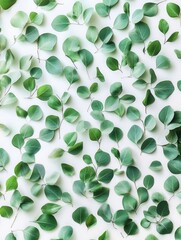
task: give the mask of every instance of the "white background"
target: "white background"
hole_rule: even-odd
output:
[[[64,0],[64,4],[56,7],[53,11],[45,12],[45,22],[39,29],[40,33],[49,32],[55,33],[58,37],[58,45],[54,53],[46,53],[40,50],[40,58],[45,59],[51,55],[55,55],[66,65],[71,65],[71,62],[65,57],[61,46],[66,37],[74,35],[80,37],[82,43],[82,47],[90,50],[94,55],[94,64],[88,69],[91,80],[88,77],[84,67],[80,62],[77,63],[78,71],[81,78],[81,82],[75,84],[69,89],[72,96],[71,106],[78,110],[81,114],[81,119],[90,121],[93,127],[99,127],[99,123],[86,112],[91,100],[82,100],[76,95],[76,90],[79,85],[83,85],[90,86],[93,81],[97,81],[95,78],[97,65],[104,74],[106,79],[106,83],[99,83],[100,90],[94,95],[94,99],[104,101],[109,94],[109,87],[111,83],[119,81],[123,84],[123,93],[129,93],[136,96],[136,102],[131,105],[139,108],[143,121],[146,115],[142,103],[145,93],[132,87],[133,79],[124,77],[129,75],[129,69],[123,67],[123,75],[119,72],[112,72],[107,68],[105,63],[107,56],[102,54],[101,51],[95,54],[95,47],[87,41],[85,37],[87,26],[83,26],[71,25],[68,31],[61,33],[54,32],[51,27],[51,23],[55,16],[68,13],[75,1],[71,0]],[[82,206],[87,206],[90,212],[95,215],[100,205],[92,199],[81,197],[73,193],[72,188],[73,182],[79,178],[79,170],[85,166],[81,156],[73,156],[66,154],[59,160],[52,160],[48,158],[49,153],[56,147],[66,147],[62,139],[58,139],[58,133],[52,144],[41,142],[42,147],[41,151],[37,155],[36,162],[44,165],[46,169],[46,177],[56,171],[60,171],[60,179],[59,184],[63,191],[67,191],[72,194],[74,208],[67,206],[63,207],[60,212],[56,215],[59,225],[57,229],[53,232],[46,232],[41,230],[41,240],[47,240],[52,238],[56,238],[61,227],[65,225],[71,225],[74,229],[74,240],[86,240],[97,239],[104,231],[108,229],[111,240],[121,240],[120,230],[125,237],[126,235],[122,229],[115,230],[111,224],[107,224],[100,217],[96,217],[99,223],[88,231],[85,224],[79,225],[73,222],[71,215],[76,208]],[[54,114],[58,114],[46,106],[46,102],[38,101],[36,97],[30,100],[25,98],[29,95],[22,87],[18,85],[13,87],[13,91],[18,97],[20,106],[26,109],[33,104],[39,104],[43,110],[44,114],[44,119],[39,122],[33,122],[29,120],[20,119],[16,115],[14,107],[4,108],[0,108],[0,122],[5,124],[12,129],[12,133],[8,138],[0,137],[0,146],[6,149],[10,153],[11,161],[7,168],[7,172],[0,173],[0,184],[4,192],[5,187],[5,181],[9,176],[13,175],[14,166],[21,160],[21,156],[18,150],[11,145],[11,140],[14,134],[18,133],[21,126],[26,122],[32,125],[35,130],[35,137],[38,137],[40,129],[44,128],[44,120],[47,115]],[[138,181],[137,185],[142,186],[143,177],[148,174],[154,175],[155,181],[155,186],[149,191],[150,195],[155,192],[162,192],[168,201],[171,195],[164,191],[163,184],[166,178],[171,175],[167,167],[167,160],[163,154],[160,146],[155,153],[150,155],[144,154],[140,155],[140,150],[126,138],[127,133],[129,129],[134,123],[125,117],[121,119],[109,113],[105,113],[105,118],[114,122],[115,126],[120,127],[124,132],[124,137],[120,143],[120,150],[125,147],[129,146],[132,150],[136,166],[142,171],[142,178]],[[171,70],[156,70],[158,81],[165,80],[171,80],[175,86],[175,92],[167,101],[163,101],[156,98],[156,102],[147,109],[147,114],[151,114],[157,117],[159,112],[163,106],[170,105],[176,110],[180,110],[181,100],[181,95],[177,88],[176,84],[180,77],[180,72],[181,62],[176,57],[174,53],[175,48],[180,49],[181,43],[180,38],[174,43],[168,43],[162,46],[161,54],[168,56],[172,62],[172,66]],[[44,12],[41,8],[37,8],[32,0],[18,0],[16,4],[8,11],[3,11],[0,16],[2,31],[9,38],[9,47],[13,42],[13,37],[18,35],[21,32],[10,25],[10,19],[19,9],[29,14],[31,11]],[[181,28],[179,19],[172,19],[167,16],[166,9],[166,3],[159,4],[159,15],[153,18],[144,18],[151,28],[151,35],[145,44],[148,45],[148,42],[159,39],[163,44],[163,34],[159,32],[158,25],[160,18],[166,18],[170,25],[169,35],[175,31],[180,31]],[[14,225],[13,230],[18,230],[15,234],[18,240],[24,239],[21,230],[30,225],[34,225],[33,221],[42,213],[40,209],[43,204],[49,202],[43,195],[37,198],[32,197],[35,202],[34,208],[30,212],[26,213],[20,211]],[[40,64],[43,70],[43,76],[41,80],[38,80],[40,85],[47,83],[51,84],[56,94],[61,95],[69,87],[66,79],[53,76],[47,73],[44,67],[44,60]],[[121,3],[111,10],[111,19],[107,18],[101,18],[95,15],[92,19],[91,25],[95,25],[100,29],[105,26],[112,27],[115,17],[122,12],[123,0]],[[21,56],[31,54],[36,57],[36,45],[17,42],[12,48],[17,60],[12,68],[17,69],[18,61]],[[110,185],[111,190],[108,202],[110,204],[113,214],[117,209],[122,209],[121,198],[114,193],[114,186],[120,181],[127,178],[120,176],[115,176]],[[154,224],[150,229],[146,230],[139,226],[139,233],[135,236],[129,236],[125,239],[133,239],[131,240],[144,239],[150,233],[156,233],[157,239],[174,239],[174,231],[172,235],[159,236],[155,230]],[[155,69],[155,58],[142,53],[143,44],[137,44],[132,48],[140,57],[140,61],[144,62],[148,68],[151,67]],[[175,196],[170,202],[170,218],[174,223],[174,230],[180,226],[180,217],[175,208],[181,201]],[[89,154],[93,157],[98,148],[97,143],[89,141],[87,134],[79,134],[79,140],[84,140],[84,149],[83,153]],[[0,218],[0,239],[5,239],[5,236],[11,231],[10,226],[13,220],[14,216],[9,220]],[[158,126],[155,132],[151,134],[147,132],[146,136],[154,136],[158,144],[162,144],[166,143],[164,136],[165,134],[163,126],[159,124],[158,119]],[[73,177],[66,177],[61,171],[60,163],[65,162],[72,165],[76,168],[76,175]],[[141,205],[137,215],[134,214],[130,215],[138,225],[143,217],[143,210],[147,210],[152,203],[151,201]],[[25,195],[31,196],[30,190],[31,184],[20,178],[18,179],[20,192]],[[149,166],[153,160],[157,160],[161,161],[164,167],[161,173],[150,172]],[[120,31],[114,30],[116,45],[122,39],[128,35],[129,30],[133,28],[133,24],[131,22],[129,28],[124,31]],[[104,151],[109,151],[117,145],[104,135],[101,147]],[[136,9],[141,8],[145,1],[135,0],[131,0],[131,14]],[[75,130],[76,125],[71,125],[64,122],[62,129],[62,136],[66,133]],[[95,0],[82,1],[84,7],[93,7],[99,1]],[[0,205],[8,205],[12,192],[6,193],[6,201],[0,200]],[[118,167],[117,160],[112,156],[110,167],[114,169]],[[121,53],[118,51],[114,56],[121,60]],[[27,73],[23,72],[24,78],[28,77]],[[137,124],[142,127],[141,122],[134,122]],[[180,1],[172,1],[176,3],[180,3]],[[97,46],[102,45],[98,41]],[[133,187],[133,193],[135,193],[134,185]],[[66,205],[60,202],[62,206]]]

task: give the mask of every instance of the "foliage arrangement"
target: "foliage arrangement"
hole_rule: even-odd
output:
[[[174,62],[181,60],[181,50],[179,46],[179,38],[181,11],[181,2],[165,0],[161,1],[116,0],[88,1],[70,1],[69,12],[64,12],[64,4],[53,0],[31,0],[36,11],[14,10],[20,0],[0,0],[1,19],[7,14],[11,12],[10,27],[18,31],[12,42],[5,30],[6,26],[2,24],[0,36],[0,111],[7,111],[11,119],[11,114],[15,114],[15,118],[22,125],[19,129],[5,122],[0,123],[1,136],[12,145],[13,151],[1,146],[0,151],[0,170],[5,182],[1,181],[0,198],[1,227],[7,217],[10,230],[5,236],[4,240],[39,240],[43,232],[50,232],[50,240],[65,240],[82,239],[81,234],[75,229],[80,225],[90,231],[100,223],[104,226],[104,232],[96,231],[95,240],[138,239],[137,234],[144,229],[148,234],[141,239],[150,240],[163,239],[167,234],[170,239],[181,240],[181,228],[180,221],[175,222],[175,213],[171,214],[174,207],[178,218],[181,213],[181,203],[175,204],[181,197],[180,185],[181,163],[181,111],[172,107],[169,103],[169,99],[181,91],[181,80],[167,79],[168,72],[174,68]],[[15,226],[20,214],[24,214],[28,219],[24,228],[16,230]],[[26,50],[24,55],[19,55],[17,45]],[[35,50],[32,54],[26,54],[28,46]],[[29,214],[36,208],[35,219]],[[47,21],[49,15],[54,16],[49,25]],[[18,160],[12,161],[13,155],[18,153]],[[160,153],[159,161],[154,158],[156,152]],[[165,11],[165,19],[160,18],[160,13]],[[153,19],[157,19],[157,26],[152,26]],[[169,21],[173,21],[178,28],[172,27]],[[164,138],[163,144],[159,143],[160,135]],[[169,50],[175,60],[171,61]],[[152,110],[157,107],[157,114]],[[113,230],[117,235],[111,236]],[[60,11],[65,14],[55,14]],[[57,236],[54,230],[58,230]],[[87,233],[86,239],[90,239]],[[48,156],[44,153],[49,151]],[[119,204],[115,203],[116,198]],[[56,165],[53,169],[52,164]]]

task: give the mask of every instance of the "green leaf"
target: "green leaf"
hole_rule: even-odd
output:
[[[58,97],[57,97],[53,95],[49,97],[51,98],[48,99],[48,106],[53,109],[59,111],[62,109],[62,104]]]
[[[96,173],[93,167],[87,166],[89,167],[86,167],[82,169],[81,168],[80,175],[80,180],[81,180],[86,183],[86,182],[90,182],[96,177]]]
[[[68,153],[72,154],[73,155],[78,155],[83,149],[83,142],[78,142],[80,143],[77,143],[73,146],[68,149]]]
[[[120,1],[118,0],[103,0],[104,4],[110,7],[112,7],[118,3]]]
[[[128,220],[129,218],[129,217],[128,213],[124,210],[120,210],[116,211],[113,217],[113,221],[116,225],[120,226],[124,226]]]
[[[45,214],[52,214],[52,215],[58,212],[62,207],[60,205],[52,203],[48,203],[46,204],[41,207],[41,211]]]
[[[63,138],[65,142],[67,145],[68,146],[72,146],[76,143],[77,139],[77,133],[75,132],[70,132],[66,134],[65,134]]]
[[[20,69],[26,71],[28,71],[31,66],[32,62],[32,60],[33,56],[31,55],[27,55],[22,57],[21,56],[20,63]]]
[[[143,187],[139,187],[137,190],[138,197],[139,199],[139,203],[141,204],[147,201],[148,201],[149,197],[149,195],[147,189]]]
[[[27,141],[24,148],[25,148],[25,150],[28,154],[33,155],[31,154],[36,154],[41,148],[41,146],[38,140],[36,139],[31,139]]]
[[[61,228],[59,235],[58,235],[60,239],[66,240],[70,240],[73,234],[73,228],[70,226],[65,226]]]
[[[6,191],[16,190],[18,187],[17,177],[16,176],[12,176],[6,180]]]
[[[62,196],[62,192],[59,186],[55,185],[46,185],[44,190],[45,194],[48,199],[49,200],[54,202],[60,200]]]
[[[138,109],[134,107],[130,106],[127,108],[127,112],[126,115],[130,120],[135,121],[139,120],[140,118],[140,113]]]
[[[132,212],[136,210],[138,203],[136,199],[130,195],[125,195],[122,200],[122,204],[125,211],[130,212]]]
[[[43,214],[41,215],[40,215],[38,219],[34,222],[38,223],[41,228],[46,231],[50,231],[54,230],[57,226],[57,222],[54,216],[50,214]]]
[[[28,115],[30,119],[34,121],[38,121],[41,120],[43,116],[43,112],[41,108],[37,105],[31,105],[33,106],[29,107],[28,111]]]
[[[89,214],[88,215],[88,211],[87,208],[83,207],[81,207],[77,208],[72,214],[72,217],[75,222],[79,224],[81,224],[86,221],[87,218]]]
[[[52,115],[50,115],[46,117],[45,122],[46,128],[50,130],[55,130],[59,129],[60,125],[60,120],[58,116]]]
[[[107,198],[108,200],[110,190],[108,189],[110,188],[103,187],[99,187],[98,189],[93,192],[93,199],[100,203],[102,203],[106,202]]]
[[[17,0],[11,0],[3,1],[5,0],[0,0],[0,6],[5,10],[9,9],[11,6],[15,4]]]
[[[77,92],[78,96],[82,98],[83,99],[88,99],[90,97],[91,93],[88,87],[84,86],[80,86],[77,88]]]
[[[51,25],[54,30],[59,32],[66,31],[68,28],[70,24],[70,22],[68,18],[66,17],[68,16],[62,15],[58,15],[58,16],[53,19],[55,20],[53,20]]]
[[[49,57],[46,61],[46,69],[50,74],[57,75],[62,75],[63,71],[63,65],[60,60],[56,57],[54,56]]]
[[[181,238],[181,227],[178,227],[175,232],[174,234],[175,240],[180,240]]]
[[[154,41],[149,43],[148,48],[147,46],[147,51],[150,56],[155,56],[159,54],[157,53],[159,53],[161,49],[161,45],[160,41],[156,40]]]
[[[124,38],[124,39],[120,41],[119,46],[120,51],[125,54],[127,54],[131,49],[132,45],[132,41],[128,38]]]
[[[155,99],[153,95],[150,90],[149,88],[146,92],[146,94],[144,100],[142,102],[145,107],[150,105],[155,102]]]
[[[173,228],[173,223],[167,218],[162,219],[157,225],[156,228],[157,232],[163,235],[168,234],[170,234],[172,232]]]
[[[103,3],[98,3],[95,5],[95,9],[98,15],[102,17],[106,17],[109,16],[110,8],[108,6]]]
[[[57,148],[55,149],[50,153],[49,158],[61,158],[59,157],[63,156],[64,152],[64,150],[60,148]]]
[[[157,240],[159,239],[152,234],[150,234],[144,239],[147,240]]]
[[[25,12],[21,11],[19,11],[11,18],[11,22],[10,20],[12,26],[16,28],[20,28],[23,29],[23,27],[27,24],[28,20],[28,16]]]
[[[149,131],[153,131],[155,128],[157,123],[156,120],[152,115],[148,115],[145,119],[144,122],[145,128]]]
[[[141,173],[139,169],[137,167],[133,166],[128,166],[126,172],[127,177],[132,181],[135,182],[141,177]]]
[[[109,153],[106,152],[101,150],[100,148],[95,154],[94,158],[95,157],[96,164],[99,166],[107,166],[110,162],[111,159]]]
[[[151,154],[152,153],[156,150],[157,147],[155,139],[151,138],[146,139],[142,144],[141,147],[141,151],[145,153]]]
[[[164,183],[164,189],[168,192],[173,193],[179,189],[179,185],[180,185],[178,180],[175,176],[171,176],[167,178]]]
[[[108,231],[106,231],[97,239],[100,240],[109,240],[110,239],[109,236]]]
[[[39,35],[38,29],[36,27],[32,26],[28,26],[26,29],[25,36],[26,40],[31,43],[33,43],[38,39]]]
[[[24,144],[24,140],[21,134],[18,134],[14,135],[14,136],[12,140],[12,142],[13,146],[19,149],[21,149]]]
[[[86,68],[92,64],[94,59],[94,58],[91,52],[85,49],[82,49],[79,51],[79,55],[82,62]]]
[[[173,42],[177,40],[179,36],[179,32],[175,32],[171,34],[169,38],[168,38],[166,42]]]
[[[112,218],[112,214],[111,209],[109,204],[105,203],[102,205],[101,206],[98,210],[97,213],[101,218],[102,216],[102,219],[106,222],[111,222]]]
[[[148,189],[148,190],[152,188],[154,184],[154,180],[153,176],[149,175],[146,175],[143,180],[143,183],[146,189]]]
[[[178,5],[174,3],[168,3],[166,7],[167,12],[169,16],[173,18],[178,17],[179,17],[180,13],[180,9],[179,5]]]
[[[109,135],[110,138],[114,141],[118,143],[122,138],[123,136],[123,132],[120,128],[114,127],[110,134]]]
[[[40,236],[39,230],[35,227],[31,226],[26,227],[23,231],[23,235],[25,240],[38,240]]]
[[[106,27],[102,29],[101,30],[99,33],[99,37],[103,43],[107,43],[110,42],[113,36],[113,32],[111,28],[110,27]]]
[[[53,93],[53,90],[51,86],[47,84],[44,85],[39,87],[37,91],[37,98],[38,98],[43,101],[45,101],[49,100],[49,99]]]
[[[144,15],[144,11],[141,9],[137,9],[133,12],[132,17],[132,22],[135,24],[139,22],[143,19]]]
[[[82,13],[83,9],[82,3],[80,1],[76,1],[73,6],[72,9],[72,15],[74,15],[70,17],[73,17],[71,18],[78,19]]]
[[[113,25],[115,29],[119,30],[123,30],[123,29],[127,28],[127,27],[129,23],[129,19],[127,14],[123,13],[121,14],[119,14],[116,18]]]
[[[41,50],[48,51],[52,51],[55,47],[55,46],[57,43],[57,36],[51,33],[45,33],[41,35],[40,35],[38,39],[38,48]]]
[[[5,240],[17,240],[17,239],[14,235],[13,233],[9,233],[6,237]]]
[[[64,68],[64,74],[67,80],[70,84],[70,85],[78,81],[79,81],[80,78],[76,69],[72,67],[68,66]]]
[[[101,137],[101,135],[102,135],[100,130],[97,128],[90,128],[89,131],[89,137],[91,140],[92,141],[99,141]]]
[[[68,176],[73,176],[75,173],[74,167],[72,167],[72,166],[68,164],[62,163],[61,166],[64,174]]]
[[[7,164],[9,163],[10,159],[9,155],[5,149],[1,148],[0,149],[0,171],[4,170]]]
[[[64,113],[64,119],[69,123],[74,123],[80,116],[79,111],[78,113],[75,109],[71,108],[67,108]]]
[[[91,43],[95,43],[97,41],[98,37],[98,30],[96,26],[89,26],[87,30],[86,35],[87,40],[91,42]]]
[[[98,78],[101,82],[105,82],[105,77],[104,76],[98,67],[96,67],[96,78]]]
[[[85,9],[83,13],[83,19],[85,24],[88,24],[90,21],[92,17],[94,12],[94,8],[90,7],[90,8]]]
[[[162,201],[158,203],[157,208],[157,212],[160,216],[164,217],[169,215],[170,211],[169,210],[169,206],[167,201]]]
[[[167,56],[160,55],[158,57],[157,55],[156,62],[156,67],[160,69],[168,69],[172,66],[171,65],[169,58],[165,57]]]
[[[138,62],[134,67],[133,74],[132,72],[133,77],[138,78],[139,78],[145,73],[146,69],[145,65],[142,63]]]
[[[150,29],[148,25],[145,23],[143,22],[139,22],[135,24],[135,28],[129,32],[129,36],[133,43],[142,43],[146,41],[150,35]]]
[[[119,105],[119,98],[118,97],[108,96],[105,101],[105,110],[108,112],[112,112],[118,109]]]
[[[111,182],[111,181],[114,176],[114,171],[111,169],[105,169],[101,171],[98,175],[98,181],[105,183],[107,183]]]
[[[80,180],[78,180],[74,182],[73,185],[73,190],[76,194],[81,195],[85,195],[85,183]]]
[[[112,84],[111,83],[110,90],[110,94],[114,97],[118,97],[122,92],[122,84],[120,82],[116,82]]]
[[[95,216],[91,214],[87,217],[86,221],[86,225],[88,229],[93,226],[97,223],[97,220]]]
[[[136,144],[140,141],[143,136],[143,131],[139,126],[135,125],[133,125],[129,130],[127,135],[128,137],[132,142]]]
[[[106,61],[107,66],[113,71],[115,71],[119,70],[119,63],[117,59],[110,57],[108,57]]]
[[[172,107],[168,106],[166,106],[160,111],[159,115],[159,119],[164,125],[168,125],[172,120],[174,116],[174,109],[173,111]]]
[[[161,171],[162,169],[162,164],[158,161],[154,161],[151,163],[149,168],[153,171],[158,172],[156,171]]]
[[[159,26],[158,26],[160,31],[164,34],[166,34],[167,33],[169,29],[169,25],[167,21],[165,19],[161,19],[159,22]]]
[[[114,188],[115,191],[117,195],[125,195],[129,193],[130,193],[131,189],[131,186],[128,181],[120,181],[119,184],[118,182]]]
[[[145,3],[143,6],[143,11],[145,16],[152,17],[157,15],[158,11],[158,4],[157,3],[147,2],[149,3]]]
[[[155,95],[159,98],[164,100],[168,98],[174,91],[174,86],[171,81],[167,80],[163,81],[162,81],[155,86],[154,89]]]
[[[4,218],[10,218],[11,217],[13,213],[13,209],[11,207],[7,206],[1,206],[0,209],[0,216]]]
[[[137,223],[135,223],[131,220],[132,221],[128,221],[128,223],[126,223],[125,227],[124,225],[124,231],[129,235],[136,235],[138,231],[138,226],[135,224]]]
[[[70,58],[73,62],[79,60],[79,56],[78,52],[81,48],[79,39],[78,38],[73,36],[74,37],[70,37],[66,39],[63,43],[63,50],[66,56]]]
[[[176,174],[180,174],[181,172],[181,163],[180,159],[178,160],[173,159],[175,160],[170,160],[168,163],[168,169],[169,169],[171,173]]]

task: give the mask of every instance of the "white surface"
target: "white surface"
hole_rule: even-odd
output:
[[[42,146],[41,152],[37,154],[36,161],[43,164],[47,171],[46,176],[50,175],[53,171],[61,170],[61,163],[66,162],[72,165],[76,168],[76,176],[72,177],[67,177],[61,172],[60,186],[63,191],[67,191],[72,194],[74,207],[66,206],[56,215],[59,225],[56,231],[50,232],[41,231],[41,240],[48,240],[52,238],[56,238],[61,227],[65,225],[72,225],[74,229],[74,240],[84,240],[97,239],[108,228],[112,240],[118,240],[122,239],[120,233],[109,224],[105,223],[100,217],[96,217],[99,223],[88,231],[84,224],[80,225],[73,222],[71,215],[73,211],[80,206],[87,206],[91,213],[95,215],[100,205],[90,198],[81,197],[73,193],[72,188],[73,181],[78,179],[79,172],[85,165],[81,156],[76,157],[66,154],[59,160],[52,160],[48,159],[48,155],[55,147],[65,147],[63,141],[58,139],[58,134],[52,143],[47,143],[41,142]],[[81,119],[88,120],[91,122],[93,127],[99,127],[99,123],[86,113],[90,102],[89,100],[81,100],[76,93],[77,86],[81,85],[85,85],[89,86],[94,80],[96,72],[96,66],[99,66],[106,78],[106,83],[99,83],[101,91],[94,95],[94,99],[99,99],[103,102],[109,93],[109,87],[112,82],[117,81],[121,81],[123,85],[123,93],[129,93],[135,95],[137,99],[133,106],[138,107],[142,114],[142,120],[145,116],[144,108],[141,103],[144,97],[144,91],[137,90],[131,86],[133,79],[122,77],[130,74],[127,68],[123,68],[124,73],[116,72],[112,72],[105,66],[106,58],[101,52],[94,54],[95,59],[94,63],[88,71],[91,77],[91,82],[88,78],[85,70],[81,63],[77,63],[79,73],[81,77],[81,82],[73,85],[70,89],[72,97],[71,105],[81,113]],[[170,195],[165,192],[163,188],[163,183],[167,177],[171,175],[167,167],[167,161],[163,155],[162,150],[159,146],[156,153],[150,155],[144,154],[140,155],[139,149],[127,139],[127,132],[133,123],[125,117],[121,119],[117,117],[113,117],[113,114],[105,113],[105,117],[111,120],[124,131],[124,137],[120,143],[120,150],[128,146],[132,148],[135,161],[142,173],[142,178],[138,181],[137,185],[142,186],[143,177],[148,174],[154,175],[155,181],[155,186],[149,191],[150,195],[154,192],[159,191],[165,195],[168,201]],[[74,2],[73,0],[64,0],[64,6],[58,5],[53,11],[45,12],[45,24],[39,28],[40,33],[49,32],[55,33],[58,37],[58,46],[56,50],[52,55],[57,55],[65,65],[71,65],[71,62],[65,57],[61,47],[63,42],[67,36],[75,35],[81,38],[83,47],[95,52],[94,46],[87,41],[85,35],[87,27],[72,25],[67,32],[60,33],[54,32],[50,25],[55,16],[69,12]],[[0,108],[0,122],[4,123],[12,129],[12,136],[5,138],[0,138],[0,146],[5,148],[9,153],[11,157],[11,161],[7,168],[8,172],[1,173],[0,180],[0,184],[4,187],[4,182],[7,177],[12,175],[14,167],[20,160],[20,152],[11,145],[11,139],[14,134],[18,133],[19,129],[26,121],[17,117],[14,108]],[[18,10],[22,10],[28,13],[32,11],[43,12],[42,8],[37,8],[32,0],[18,0],[17,4],[13,6],[10,10],[2,12],[0,19],[3,32],[9,37],[10,45],[13,41],[13,36],[20,32],[10,25],[10,19]],[[176,87],[176,83],[180,78],[180,71],[181,63],[176,57],[174,53],[175,48],[179,49],[181,45],[181,38],[174,43],[168,43],[162,46],[161,54],[167,55],[172,61],[172,70],[155,70],[159,80],[171,80]],[[151,36],[146,42],[146,46],[149,41],[159,39],[163,44],[163,36],[158,29],[158,23],[161,18],[167,19],[170,25],[169,33],[176,31],[180,31],[180,23],[178,19],[172,19],[167,16],[165,8],[166,3],[159,4],[159,15],[153,18],[144,18],[151,28]],[[21,211],[20,212],[13,228],[15,230],[21,230],[28,226],[33,224],[31,221],[35,220],[41,213],[40,207],[49,200],[42,196],[38,198],[34,198],[35,204],[33,210],[28,213]],[[33,104],[39,104],[45,113],[44,118],[48,115],[58,113],[48,108],[45,102],[40,101],[35,98],[30,100],[25,98],[28,93],[22,88],[14,86],[12,91],[17,93],[20,106],[26,109]],[[176,110],[180,110],[181,94],[176,88],[175,92],[167,101],[162,101],[156,98],[156,102],[148,108],[148,114],[152,114],[157,117],[160,110],[164,106],[169,104]],[[43,70],[43,77],[39,82],[40,84],[48,83],[52,85],[56,93],[61,96],[64,91],[68,88],[68,82],[63,78],[57,78],[47,73],[44,67],[44,61],[40,65]],[[100,29],[104,26],[112,26],[115,18],[122,10],[123,0],[119,5],[112,9],[111,14],[111,19],[97,17],[91,21],[93,26],[95,24]],[[124,177],[115,176],[110,185],[111,191],[108,202],[114,212],[119,209],[122,209],[121,198],[114,193],[114,187],[117,182],[124,179]],[[11,48],[18,58],[23,55],[32,54],[36,57],[36,46],[26,43],[17,43]],[[157,234],[153,225],[150,229],[146,230],[139,226],[139,234],[125,238],[132,240],[142,240],[150,233],[155,233],[159,239],[174,239],[173,235],[161,235]],[[79,139],[84,141],[84,149],[83,153],[89,153],[92,157],[98,148],[97,143],[92,142],[88,139],[87,134],[80,134]],[[180,224],[180,217],[175,208],[180,201],[176,196],[170,202],[171,211],[170,218],[174,223],[174,231]],[[134,51],[140,56],[140,60],[150,67],[155,68],[155,59],[143,54],[140,50],[144,47],[138,44],[133,47]],[[13,217],[9,220],[0,218],[0,239],[4,239],[6,234],[10,232],[10,227]],[[164,166],[162,173],[154,173],[149,170],[149,166],[152,160],[157,159],[162,162]],[[152,204],[151,200],[146,203],[141,205],[137,215],[134,214],[130,215],[138,225],[143,216],[143,210],[146,210]],[[30,196],[30,183],[21,178],[18,181],[22,194]],[[165,143],[163,126],[159,126],[157,130],[153,135],[159,144]],[[110,152],[112,147],[116,147],[115,143],[103,136],[102,149]],[[44,119],[40,122],[31,122],[27,120],[35,129],[35,137],[38,137],[39,132],[44,126]],[[128,34],[128,30],[124,31],[120,31],[114,30],[115,36],[116,44]],[[136,0],[131,2],[131,12],[138,8],[141,8],[145,1]],[[76,126],[68,124],[64,122],[62,129],[62,136],[69,131],[74,130]],[[94,6],[97,0],[82,1],[85,7]],[[0,205],[9,204],[9,199],[12,193],[10,192],[6,194],[6,201],[1,200]],[[111,154],[112,158],[110,166],[114,169],[118,167],[117,161]],[[40,58],[44,59],[51,54],[40,51]],[[17,239],[20,240],[24,237],[21,232],[16,232]],[[121,54],[118,50],[117,56],[121,60]],[[149,132],[145,136],[153,136]],[[130,23],[129,30],[134,26]],[[171,2],[179,3],[180,0]],[[135,124],[141,125],[138,121]]]

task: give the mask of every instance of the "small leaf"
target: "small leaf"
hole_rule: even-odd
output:
[[[157,55],[156,62],[156,67],[160,69],[168,69],[172,66],[171,65],[169,58],[165,57],[167,56],[160,55],[158,57]]]
[[[32,226],[29,226],[23,230],[23,235],[25,240],[38,240],[40,236],[39,230],[36,228]]]
[[[57,222],[54,216],[50,214],[43,214],[41,215],[40,215],[38,219],[34,222],[38,223],[41,228],[46,231],[50,231],[54,230],[57,226]]]
[[[166,7],[167,12],[169,16],[173,18],[178,17],[179,17],[180,13],[180,9],[179,5],[178,5],[174,3],[168,3]]]
[[[70,22],[68,18],[64,15],[58,15],[58,16],[53,19],[55,20],[53,20],[51,25],[54,30],[60,32],[67,30],[69,26]]]
[[[127,135],[128,137],[132,142],[136,144],[140,141],[143,136],[143,131],[139,126],[135,125],[133,125],[129,130]]]
[[[88,215],[88,211],[87,208],[83,207],[81,207],[77,208],[72,214],[72,217],[75,222],[79,224],[81,224],[86,221],[87,218],[89,214]]]
[[[171,81],[168,80],[164,80],[166,81],[163,81],[157,84],[154,89],[155,93],[155,95],[161,99],[165,100],[166,99],[172,94],[174,90],[174,86]]]

